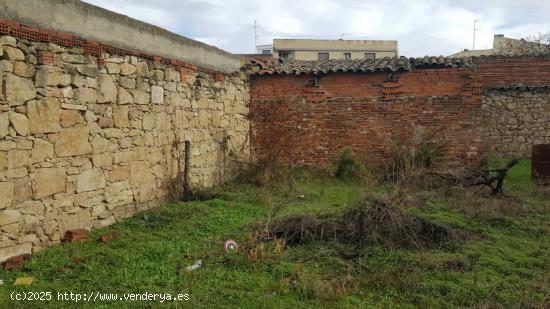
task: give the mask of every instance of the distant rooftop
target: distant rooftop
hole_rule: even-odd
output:
[[[483,56],[504,55],[511,55],[534,54],[545,52],[547,53],[550,51],[550,47],[546,45],[521,39],[508,38],[501,34],[495,34],[493,41],[493,48],[489,49],[471,50],[465,49],[461,51],[448,56],[454,58]]]

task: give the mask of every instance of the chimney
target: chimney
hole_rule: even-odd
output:
[[[506,48],[506,39],[503,34],[494,34],[493,47],[493,49],[498,50],[496,51],[501,50]]]

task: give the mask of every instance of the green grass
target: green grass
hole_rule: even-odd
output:
[[[300,213],[337,212],[368,194],[385,192],[385,188],[362,185],[330,179],[304,171],[294,173],[294,186],[279,185],[267,190],[244,184],[231,184],[211,190],[216,197],[208,201],[171,204],[123,221],[111,227],[93,231],[88,242],[57,245],[41,251],[20,271],[0,271],[0,279],[7,281],[0,289],[0,308],[156,308],[162,304],[155,302],[126,301],[122,302],[85,302],[57,301],[57,292],[154,293],[189,293],[190,301],[162,303],[163,308],[298,308],[477,307],[506,308],[543,307],[550,304],[548,292],[550,288],[549,198],[529,183],[530,162],[525,160],[513,169],[504,186],[507,194],[516,196],[527,204],[526,211],[507,215],[489,213],[476,216],[459,197],[447,197],[431,192],[413,192],[430,197],[426,206],[411,210],[426,218],[462,229],[475,236],[454,248],[419,250],[369,245],[362,256],[353,260],[342,259],[338,253],[343,248],[342,244],[331,242],[317,242],[286,248],[282,256],[272,255],[253,263],[243,254],[225,254],[222,247],[224,239],[233,238],[244,244],[250,236],[252,224],[266,221],[271,214],[277,217]],[[53,292],[52,301],[10,301],[11,292]],[[111,230],[118,232],[118,239],[104,244],[94,242],[99,236]],[[12,286],[15,277],[32,276],[36,281],[30,286]],[[203,259],[205,265],[196,272],[188,272],[184,269],[198,259]]]

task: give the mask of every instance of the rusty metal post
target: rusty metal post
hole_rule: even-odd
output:
[[[189,184],[189,175],[190,163],[191,149],[191,145],[190,141],[185,141],[185,147],[184,152],[185,150],[184,157],[184,184],[183,182],[184,190],[184,194],[187,196],[190,191]]]

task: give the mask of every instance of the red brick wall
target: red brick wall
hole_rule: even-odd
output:
[[[550,86],[550,59],[542,57],[510,58],[501,57],[499,58],[478,58],[475,62],[475,73],[479,80],[483,83],[484,87],[504,87],[517,84],[535,86]]]
[[[374,162],[382,162],[398,145],[413,148],[422,140],[431,139],[446,146],[443,150],[445,157],[451,161],[479,161],[481,148],[480,125],[481,89],[472,76],[472,70],[467,68],[446,68],[442,69],[421,69],[411,72],[394,74],[392,78],[386,73],[372,73],[368,74],[340,73],[329,74],[320,78],[318,86],[307,86],[314,76],[279,75],[254,77],[251,82],[251,142],[255,158],[274,153],[283,162],[293,165],[325,165],[335,160],[346,147]]]

